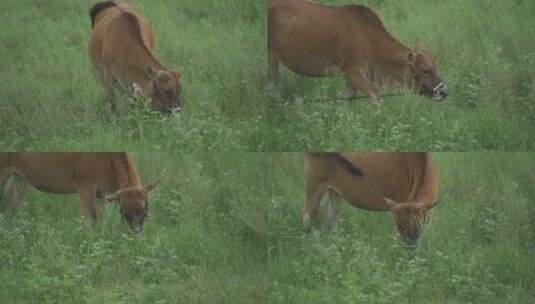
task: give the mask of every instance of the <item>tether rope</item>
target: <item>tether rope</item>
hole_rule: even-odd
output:
[[[362,95],[360,96],[355,96],[350,98],[338,96],[339,97],[325,97],[311,98],[301,97],[299,96],[294,99],[299,99],[303,100],[304,103],[316,102],[321,101],[333,101],[342,100],[351,101],[361,99],[367,99],[371,97],[368,95]],[[399,93],[392,93],[388,94],[384,94],[380,95],[379,96],[381,100],[384,96],[385,97],[403,96],[405,94]],[[281,99],[279,98],[270,98],[273,99]]]

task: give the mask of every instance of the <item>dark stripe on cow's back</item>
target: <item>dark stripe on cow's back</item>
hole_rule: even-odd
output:
[[[117,3],[113,1],[104,1],[102,2],[97,3],[91,8],[90,12],[91,22],[92,29],[94,26],[95,20],[98,13],[101,11],[110,7],[113,7],[117,5]]]
[[[339,153],[332,153],[333,158],[341,165],[352,175],[356,177],[360,177],[363,176],[363,172],[361,170],[348,160]]]
[[[133,38],[137,39],[140,44],[146,47],[145,44],[143,40],[141,26],[136,16],[133,14],[129,12],[125,12],[123,11],[117,18],[114,22],[116,21],[119,22],[123,21],[127,22],[130,27],[131,33],[133,36]]]

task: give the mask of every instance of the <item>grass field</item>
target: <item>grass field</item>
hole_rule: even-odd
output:
[[[314,101],[314,99],[338,96],[345,87],[343,79],[309,78],[299,76],[286,69],[281,69],[281,88],[284,99],[271,101],[268,115],[271,132],[269,150],[283,151],[359,149],[458,151],[490,150],[523,150],[533,148],[533,135],[535,131],[535,30],[530,12],[535,11],[535,2],[498,0],[465,1],[417,0],[395,1],[371,0],[366,1],[320,0],[326,4],[366,3],[375,9],[391,33],[411,48],[418,37],[434,57],[440,76],[448,83],[450,95],[444,102],[439,103],[411,94],[400,97],[385,97],[385,103],[379,109],[366,99],[350,102],[339,100]]]
[[[434,213],[433,221],[424,234],[421,245],[414,258],[410,259],[398,242],[389,213],[373,213],[342,206],[338,232],[331,236],[321,229],[307,235],[300,228],[300,210],[304,199],[303,178],[303,159],[301,153],[210,153],[168,156],[160,153],[134,153],[133,157],[145,181],[152,180],[165,166],[168,170],[158,189],[151,194],[149,217],[142,237],[133,237],[122,224],[117,205],[105,205],[101,222],[93,229],[84,226],[77,195],[55,196],[28,189],[18,213],[12,218],[0,217],[0,299],[5,303],[373,303],[529,303],[533,298],[535,243],[534,175],[535,155],[518,153],[434,153],[441,175],[441,200]]]
[[[119,113],[110,123],[105,117],[102,89],[87,55],[87,44],[90,33],[89,9],[96,1],[81,1],[7,0],[0,2],[1,15],[0,22],[0,84],[0,122],[0,145],[3,150],[135,150],[149,146],[153,149],[180,150],[223,150],[228,151],[263,150],[265,141],[265,95],[263,89],[266,41],[265,36],[265,7],[261,1],[203,0],[157,1],[133,1],[146,17],[155,32],[157,56],[163,64],[181,70],[186,110],[181,116],[165,117],[152,112],[138,103],[133,105],[127,97],[118,95]]]
[[[302,153],[272,154],[273,199],[270,221],[271,232],[269,246],[268,267],[271,284],[270,303],[530,303],[535,296],[532,286],[535,281],[535,211],[534,207],[535,193],[533,189],[535,159],[533,155],[506,153],[433,153],[441,178],[440,204],[435,207],[432,223],[425,232],[416,256],[410,260],[397,239],[389,213],[362,211],[344,204],[337,233],[331,236],[322,229],[310,235],[304,235],[299,227],[300,213],[304,199]]]

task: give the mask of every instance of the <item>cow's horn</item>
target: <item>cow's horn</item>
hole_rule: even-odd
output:
[[[420,39],[416,39],[415,46],[415,48],[414,49],[418,51],[424,50],[423,49],[423,45]]]
[[[163,169],[159,175],[159,176],[154,182],[149,184],[144,187],[146,192],[149,192],[153,190],[159,183],[162,177],[166,172],[166,169]]]
[[[396,206],[397,204],[398,203],[393,200],[387,197],[383,197],[383,198],[385,202],[388,206],[390,208],[392,208]]]

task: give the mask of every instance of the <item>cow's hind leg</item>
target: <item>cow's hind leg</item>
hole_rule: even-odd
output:
[[[331,232],[336,230],[338,218],[338,205],[340,197],[334,190],[330,189],[329,191],[328,189],[328,198],[329,200],[327,206],[326,217],[327,229]]]
[[[306,170],[306,198],[304,206],[302,212],[302,222],[304,229],[309,230],[312,223],[313,219],[317,217],[321,201],[326,189],[323,183],[323,177],[320,170],[315,166],[311,164],[308,164]]]
[[[269,97],[274,98],[280,98],[280,94],[278,81],[279,77],[279,60],[277,56],[271,49],[268,53],[268,64],[267,71],[268,81],[266,90]]]
[[[374,103],[379,104],[381,100],[376,87],[367,77],[365,71],[361,68],[358,68],[347,71],[345,76],[348,87],[352,88],[354,91],[359,90],[366,92],[371,98]]]
[[[311,191],[307,191],[305,204],[302,213],[302,225],[305,230],[310,230],[312,221],[317,217],[319,210],[321,200],[325,191],[319,188]]]
[[[26,181],[17,173],[13,173],[13,180],[11,186],[11,204],[9,208],[9,212],[8,213],[12,215],[16,212],[20,206],[21,199],[27,185]]]
[[[357,94],[357,91],[351,86],[346,81],[346,87],[343,93],[342,98],[345,99],[350,100],[354,98]]]

